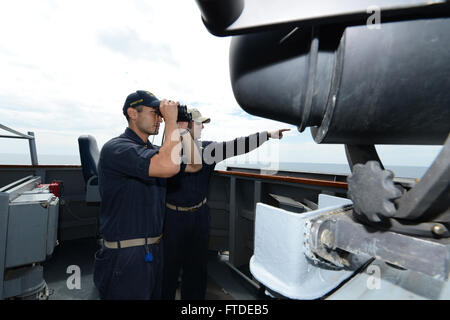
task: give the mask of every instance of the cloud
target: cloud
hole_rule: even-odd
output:
[[[6,48],[2,46],[0,46],[0,54],[4,56],[13,56],[14,54]]]
[[[128,28],[124,29],[104,30],[98,33],[98,40],[100,44],[115,52],[122,54],[129,59],[148,60],[157,62],[161,62],[174,65],[174,67],[178,67],[178,64],[173,57],[171,47],[167,44],[158,44],[143,40],[135,30]]]

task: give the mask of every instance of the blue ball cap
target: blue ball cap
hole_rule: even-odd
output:
[[[139,90],[135,92],[128,95],[124,104],[123,109],[123,114],[126,115],[127,113],[127,109],[131,107],[136,107],[140,105],[155,108],[159,107],[160,104],[160,100],[152,93],[148,91]]]

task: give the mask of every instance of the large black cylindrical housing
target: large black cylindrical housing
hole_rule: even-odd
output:
[[[431,19],[394,22],[381,24],[379,29],[370,29],[366,26],[332,27],[287,29],[283,28],[268,32],[233,37],[230,50],[230,71],[233,90],[235,97],[242,108],[252,114],[296,125],[302,131],[309,126],[316,143],[369,144],[443,144],[450,130],[450,18]]]

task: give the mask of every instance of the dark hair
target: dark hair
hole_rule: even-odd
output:
[[[133,108],[136,110],[137,110],[138,113],[142,112],[142,111],[144,107],[143,105],[139,105],[135,107],[130,107]],[[130,121],[130,119],[127,112],[126,112],[125,116],[128,122]]]

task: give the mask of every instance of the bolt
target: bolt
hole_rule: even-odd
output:
[[[326,247],[330,249],[332,249],[334,245],[334,234],[327,229],[326,229],[321,233],[321,237],[320,239],[322,244]]]
[[[446,231],[446,229],[440,224],[436,224],[432,226],[432,230],[431,230],[435,235],[440,236],[444,235]]]

